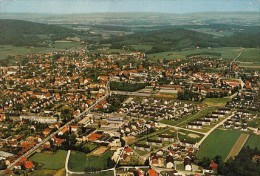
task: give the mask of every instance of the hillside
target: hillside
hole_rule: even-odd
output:
[[[186,29],[180,28],[174,28],[170,29],[166,29],[150,31],[142,32],[138,32],[134,34],[121,37],[117,37],[106,40],[102,43],[112,44],[111,48],[115,49],[126,48],[130,48],[131,50],[131,45],[150,45],[153,47],[146,53],[156,53],[174,50],[177,51],[184,49],[191,48],[195,48],[198,46],[203,48],[208,47],[239,47],[252,48],[260,46],[260,31],[253,33],[236,33],[230,36],[221,37],[217,37],[213,35]]]
[[[50,25],[32,22],[19,20],[1,19],[0,22],[0,44],[8,44],[16,46],[36,46],[40,45],[42,46],[44,41],[48,43],[48,42],[65,38],[65,37],[74,36],[76,32],[74,30],[54,25]]]

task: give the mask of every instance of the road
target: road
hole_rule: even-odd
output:
[[[232,114],[224,119],[216,125],[210,130],[206,133],[203,134],[205,134],[203,138],[195,145],[198,149],[199,147],[208,136],[217,128],[222,125],[230,118],[234,115],[234,112],[232,112]]]
[[[75,122],[76,120],[80,120],[81,119],[88,113],[99,103],[108,97],[109,95],[108,91],[106,92],[108,93],[99,99],[92,105],[84,111],[75,117],[75,118],[68,122],[64,125],[48,136],[41,142],[36,145],[28,151],[13,162],[8,166],[6,170],[11,170],[12,170],[17,163],[24,157],[28,158],[30,156],[35,153],[36,150],[41,146],[48,141],[57,134],[64,128]],[[5,171],[5,170],[4,170],[0,172],[0,175],[3,175]]]
[[[136,96],[148,97],[152,95],[148,93],[131,92],[121,91],[111,91],[111,94],[120,95]]]

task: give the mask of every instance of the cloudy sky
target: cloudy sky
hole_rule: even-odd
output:
[[[238,11],[236,12],[246,11],[255,12],[259,12],[260,6],[260,0],[0,0],[0,13],[12,12],[17,13],[50,13],[63,14],[82,13],[105,12],[151,12],[174,13],[181,13],[202,12],[209,11],[230,12]]]

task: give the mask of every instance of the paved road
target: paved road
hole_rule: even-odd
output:
[[[111,91],[111,94],[120,95],[136,96],[148,97],[152,95],[149,93],[145,93],[133,92],[119,91]]]
[[[75,117],[75,118],[68,122],[64,125],[51,134],[47,137],[41,142],[36,145],[28,151],[13,162],[7,167],[7,170],[12,170],[17,163],[24,157],[28,158],[30,156],[41,146],[48,141],[57,134],[64,128],[75,122],[76,120],[80,120],[81,119],[88,113],[99,103],[105,99],[110,95],[108,93],[99,99],[92,105],[84,111]],[[3,175],[4,173],[4,171],[2,171],[1,170],[0,175]]]
[[[234,112],[232,112],[232,114],[221,121],[210,130],[206,133],[205,133],[204,137],[200,140],[201,141],[196,144],[197,149],[209,135],[217,128],[225,123],[228,119],[234,115]]]

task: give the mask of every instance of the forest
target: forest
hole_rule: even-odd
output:
[[[1,19],[0,22],[0,45],[4,45],[25,46],[42,46],[44,41],[45,42],[52,41],[63,39],[67,37],[72,37],[79,33],[79,32],[75,31],[71,29],[58,26],[54,25],[50,25],[26,21],[5,19]]]

